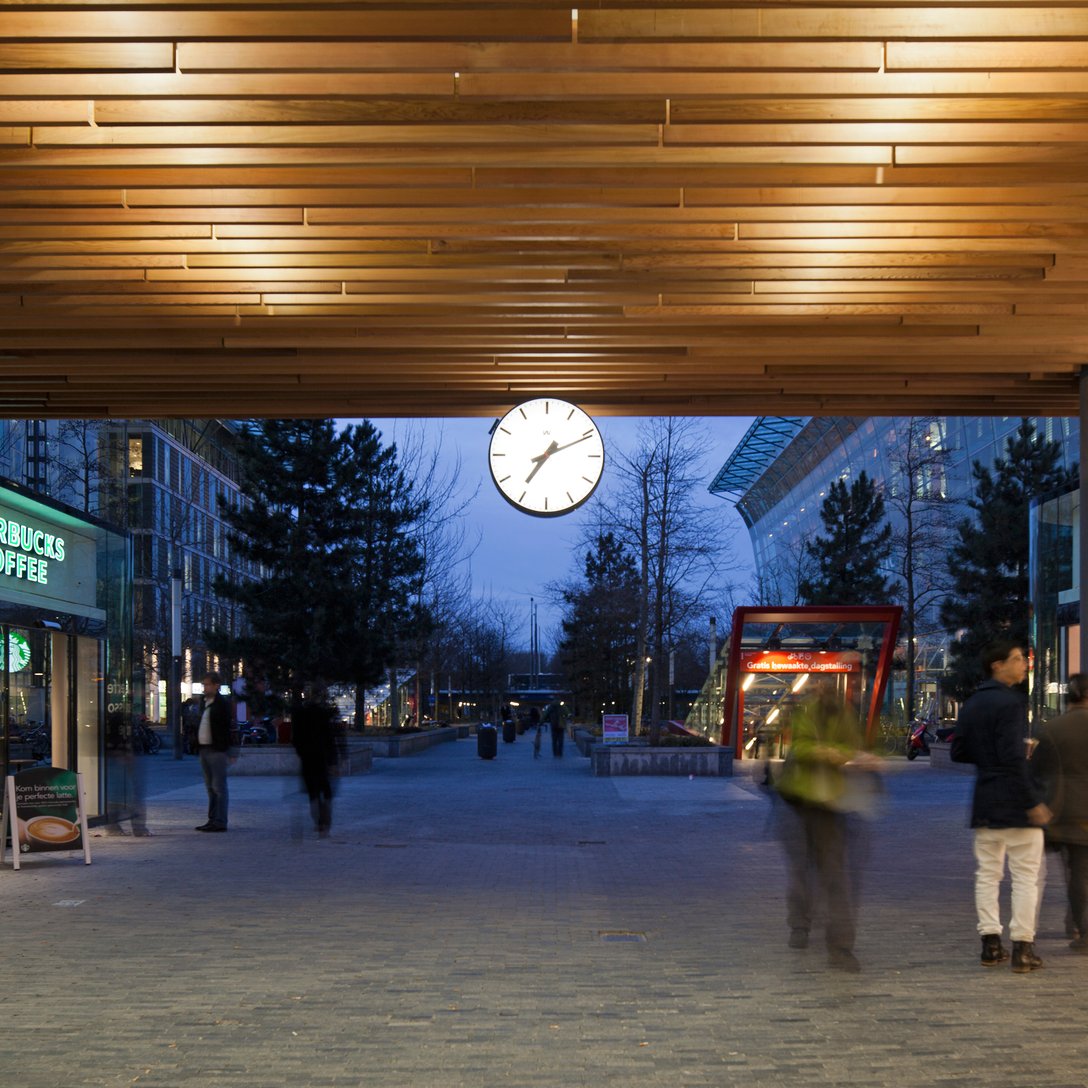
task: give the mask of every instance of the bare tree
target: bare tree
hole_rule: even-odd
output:
[[[705,482],[703,458],[707,443],[701,426],[691,419],[653,418],[643,424],[635,453],[617,456],[620,487],[602,506],[601,518],[629,548],[636,559],[639,590],[632,714],[636,730],[643,716],[645,687],[649,687],[650,743],[659,741],[662,697],[667,685],[667,653],[678,633],[700,609],[700,601],[712,580],[736,566],[730,545],[722,539],[720,521],[716,511],[695,501]]]
[[[470,583],[463,570],[479,543],[479,535],[472,537],[467,530],[466,511],[480,489],[478,484],[470,490],[463,482],[462,463],[459,454],[448,455],[444,449],[442,432],[410,426],[397,446],[399,461],[424,511],[416,526],[414,537],[422,555],[423,568],[419,583],[419,604],[430,620],[429,630],[403,649],[415,664],[415,698],[418,718],[422,718],[424,677],[432,678],[455,660],[458,646],[457,632],[467,611],[471,594]]]
[[[933,416],[908,418],[897,432],[895,445],[888,452],[893,471],[884,495],[887,506],[895,513],[892,543],[892,561],[902,586],[903,625],[906,653],[905,708],[908,721],[914,717],[916,708],[916,666],[919,640],[941,629],[935,608],[950,590],[947,555],[958,503],[948,498],[947,478],[953,451],[943,444],[941,420]]]
[[[776,540],[775,552],[772,558],[761,564],[752,577],[749,589],[749,595],[753,603],[764,606],[790,606],[801,604],[800,585],[812,576],[814,563],[806,547],[806,539],[801,537],[786,541]]]

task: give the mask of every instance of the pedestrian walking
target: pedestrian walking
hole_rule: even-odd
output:
[[[1067,686],[1069,706],[1064,714],[1043,726],[1031,763],[1032,773],[1042,789],[1054,819],[1045,828],[1046,843],[1062,856],[1066,880],[1072,942],[1070,946],[1077,953],[1088,954],[1088,675],[1079,673],[1070,676]]]
[[[853,973],[861,969],[854,952],[863,853],[867,837],[858,815],[874,788],[875,772],[881,761],[862,751],[862,733],[858,716],[832,681],[821,679],[811,697],[790,716],[792,743],[775,787],[785,804],[779,807],[778,824],[787,857],[787,919],[790,948],[807,949],[816,912],[817,885],[825,900],[826,918],[825,940],[829,967]]]
[[[202,832],[227,832],[229,796],[227,781],[229,765],[234,759],[231,744],[231,715],[229,702],[220,692],[222,681],[218,673],[210,671],[203,679],[203,708],[197,732],[199,757],[209,800],[207,822],[195,829]]]
[[[120,823],[126,818],[131,821],[131,834],[136,837],[151,837],[153,833],[148,828],[146,820],[146,752],[135,740],[131,714],[114,711],[107,716],[107,745],[114,768],[111,772],[124,787],[125,806],[119,809],[122,815],[118,816],[118,809],[111,808],[112,819],[105,825],[107,833],[113,835],[126,835]]]
[[[1011,881],[1011,915],[1009,929],[1012,944],[1011,969],[1017,973],[1028,973],[1043,966],[1034,949],[1038,896],[1038,876],[1043,854],[1043,827],[1052,816],[1028,767],[1026,699],[1017,688],[1027,676],[1027,660],[1021,646],[1005,640],[989,646],[980,660],[986,679],[962,706],[953,735],[952,759],[977,766],[970,821],[974,836],[976,927],[982,943],[980,963],[991,968],[1010,959],[1001,939],[1003,928],[1000,916],[999,894],[1007,858]]]
[[[340,757],[334,710],[326,701],[324,687],[315,684],[311,689],[309,700],[295,704],[292,713],[292,741],[299,758],[303,786],[308,796],[312,815],[319,837],[328,837],[331,827],[334,784]]]
[[[562,705],[557,701],[553,701],[547,708],[545,716],[550,728],[553,758],[562,758],[563,754],[565,735],[565,728]]]
[[[530,728],[534,730],[533,753],[534,760],[539,758],[541,749],[541,738],[543,723],[540,710],[536,706],[532,706],[529,712],[529,720]]]

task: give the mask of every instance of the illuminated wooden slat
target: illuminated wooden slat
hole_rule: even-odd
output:
[[[278,10],[274,18],[261,11],[230,10],[190,11],[180,10],[50,11],[25,12],[6,10],[0,23],[0,31],[9,39],[147,40],[276,38],[285,39],[340,38],[492,41],[507,40],[565,40],[571,36],[570,10],[525,10],[492,8],[488,10],[323,10],[299,6]]]
[[[403,144],[414,145],[528,144],[613,145],[658,143],[658,125],[543,124],[525,125],[397,125],[345,126],[341,125],[187,126],[178,125],[100,126],[94,128],[57,126],[35,129],[33,141],[37,147],[223,147],[257,145],[264,147],[321,147],[340,144],[378,146]],[[21,129],[22,138],[16,142],[27,143],[26,131]]]
[[[683,196],[686,206],[753,204],[758,205],[791,204],[800,208],[819,205],[899,205],[916,207],[928,204],[955,204],[959,205],[1037,202],[1048,207],[1056,200],[1083,199],[1088,197],[1088,183],[1021,186],[975,186],[955,188],[950,186],[900,186],[896,185],[827,187],[823,186],[807,186],[803,189],[770,186],[754,189],[746,187],[720,188],[684,187]]]
[[[309,148],[279,147],[118,148],[110,147],[55,149],[0,150],[0,167],[15,175],[18,168],[168,167],[172,169],[197,165],[206,167],[259,166],[277,162],[286,166],[307,164],[311,167],[369,163],[400,164],[417,167],[423,157],[437,166],[463,166],[469,158],[488,165],[509,165],[546,161],[588,166],[621,163],[637,167],[671,163],[697,164],[760,163],[803,163],[891,165],[891,146],[833,145],[787,145],[711,147],[639,147],[611,146],[596,150],[593,146],[541,148],[526,142],[505,147],[498,140],[496,145],[481,145],[470,148],[435,146],[416,149],[409,144],[402,148],[372,145],[356,148],[319,147]]]
[[[490,267],[478,270],[459,268],[374,269],[353,267],[342,268],[319,266],[312,270],[295,266],[279,267],[260,267],[255,274],[253,267],[238,268],[236,276],[223,266],[207,267],[187,267],[179,272],[173,268],[147,269],[148,281],[183,281],[194,285],[201,282],[228,284],[241,277],[253,282],[277,283],[282,280],[320,279],[355,284],[370,282],[398,285],[398,289],[407,289],[404,284],[417,283],[423,289],[430,285],[452,282],[473,284],[473,291],[501,291],[506,283],[549,283],[566,287],[566,277],[561,270],[504,268]]]
[[[45,43],[0,41],[0,71],[69,69],[74,70],[173,70],[175,66],[174,49],[171,42],[55,42]],[[0,31],[7,32],[6,26],[0,21]]]
[[[143,125],[262,124],[312,124],[325,123],[356,124],[523,123],[532,122],[663,123],[668,115],[664,98],[572,101],[468,101],[450,96],[427,98],[347,98],[301,99],[269,98],[254,99],[186,98],[144,100],[122,99],[100,100],[94,103],[94,120],[101,125],[139,124]]]
[[[519,73],[464,72],[457,83],[459,95],[509,99],[525,98],[640,97],[658,93],[667,97],[756,96],[772,94],[841,97],[851,96],[980,95],[1056,95],[1083,94],[1088,86],[1088,71],[967,72],[793,73],[716,73],[690,72],[594,73],[588,74],[546,71],[523,71]],[[320,77],[285,75],[279,91],[285,95],[308,93],[300,88],[311,85]],[[208,76],[202,79],[226,79]]]
[[[673,124],[742,122],[825,121],[877,121],[900,122],[905,118],[921,121],[997,121],[1088,120],[1088,101],[1075,97],[1040,99],[1009,96],[959,98],[818,98],[710,98],[702,100],[680,100],[670,104],[670,117]],[[957,52],[971,43],[956,43]],[[1082,46],[1072,46],[1083,57]],[[896,43],[888,43],[889,50]]]
[[[1088,225],[1075,223],[1049,223],[1044,226],[1037,224],[965,221],[953,224],[908,222],[880,224],[875,230],[873,224],[848,223],[742,224],[738,233],[743,239],[829,238],[870,237],[876,234],[886,238],[909,237],[967,237],[973,235],[984,237],[1009,236],[1046,238],[1049,245],[1060,239],[1088,239]]]
[[[964,188],[913,186],[810,188],[802,192],[769,186],[757,190],[744,187],[709,189],[697,187],[680,188],[520,187],[488,188],[478,184],[475,188],[258,188],[132,189],[124,195],[130,208],[246,206],[359,206],[367,208],[410,206],[433,209],[478,205],[495,208],[584,206],[598,208],[638,206],[679,207],[763,207],[786,204],[803,212],[807,207],[954,204],[962,205],[1010,203],[1048,207],[1058,200],[1082,199],[1088,195],[1087,186],[1059,183],[1048,186],[979,186]],[[42,203],[119,204],[117,190],[30,190],[0,191],[0,207]],[[614,212],[608,218],[622,217],[623,212]]]
[[[454,93],[455,81],[452,73],[407,72],[197,75],[132,73],[121,74],[76,72],[60,74],[34,72],[25,74],[0,73],[0,98],[100,99],[107,98],[208,98],[220,95],[267,95],[278,97],[312,96],[337,98],[366,95],[381,99],[405,96],[449,95]],[[645,99],[648,93],[645,87],[637,97]]]
[[[1088,163],[1088,148],[1083,144],[1025,144],[1008,143],[986,146],[952,146],[932,147],[916,145],[898,145],[895,151],[896,162],[901,165],[928,164],[951,164],[1026,163],[1041,164],[1060,163],[1077,164]]]
[[[864,9],[784,5],[753,11],[743,9],[663,8],[644,10],[579,10],[579,41],[698,40],[762,37],[780,39],[934,39],[1088,37],[1088,13],[1083,8],[1047,6],[1044,19],[1035,7],[993,7],[978,9],[939,6],[921,7],[870,5]]]
[[[11,99],[0,100],[0,124],[31,125],[64,124],[89,124],[92,110],[92,102],[75,99],[71,100],[34,100],[22,101]]]
[[[1039,41],[975,41],[927,42],[889,41],[886,45],[886,68],[890,71],[922,71],[929,70],[952,71],[988,71],[1005,69],[1084,70],[1087,66],[1083,42]]]
[[[325,42],[319,51],[302,42],[235,43],[183,42],[178,45],[178,70],[224,72],[270,70],[309,71],[328,69],[348,71],[377,70],[516,71],[527,69],[568,70],[585,72],[638,69],[652,71],[665,69],[730,71],[760,69],[793,70],[879,71],[882,67],[883,49],[876,43],[739,42],[699,44],[620,45],[511,43],[493,44],[483,41],[469,45],[445,43],[407,44],[387,41],[376,44],[361,42]]]
[[[703,124],[671,124],[664,129],[665,144],[794,143],[871,144],[881,141],[898,144],[1009,143],[1013,140],[1028,143],[1084,142],[1088,133],[1088,124],[1073,122],[988,122],[914,121],[902,122],[882,121],[877,123],[853,122],[719,125]],[[86,134],[86,130],[74,130]]]

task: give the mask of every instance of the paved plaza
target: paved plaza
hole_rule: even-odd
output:
[[[149,838],[94,837],[92,866],[65,855],[29,857],[20,872],[0,870],[3,947],[0,960],[0,1084],[8,1088],[119,1088],[380,1086],[384,1088],[808,1086],[943,1086],[1059,1088],[1088,1085],[1088,960],[1069,953],[1062,932],[1064,894],[1059,873],[1051,877],[1038,945],[1047,967],[1027,977],[978,967],[965,810],[971,778],[903,762],[888,773],[886,806],[874,829],[858,943],[860,975],[828,971],[819,938],[804,952],[786,948],[782,854],[769,826],[770,803],[753,779],[595,779],[577,752],[535,760],[525,737],[484,763],[465,739],[410,758],[376,761],[372,774],[343,780],[330,841],[316,839],[292,779],[232,779],[231,832],[197,835],[207,805],[195,758],[150,757]]]

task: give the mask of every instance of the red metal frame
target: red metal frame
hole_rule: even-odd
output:
[[[885,623],[886,628],[876,666],[875,680],[865,723],[866,740],[871,740],[885,690],[896,643],[902,611],[900,606],[805,606],[777,607],[741,606],[734,610],[723,699],[723,715],[720,738],[722,744],[732,745],[735,758],[743,758],[738,710],[742,707],[738,682],[741,652],[741,633],[747,623],[775,624],[874,622]]]

